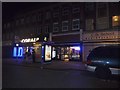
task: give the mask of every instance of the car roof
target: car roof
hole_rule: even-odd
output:
[[[120,45],[109,45],[105,46],[100,46],[95,48],[95,49],[102,48],[116,48],[120,49]]]

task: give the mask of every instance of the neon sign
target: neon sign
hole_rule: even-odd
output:
[[[34,42],[38,41],[40,39],[38,38],[30,38],[26,39],[22,39],[21,42],[21,43]]]
[[[22,57],[23,55],[23,48],[21,47],[14,47],[13,52],[13,57]]]

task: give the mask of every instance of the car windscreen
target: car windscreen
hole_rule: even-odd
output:
[[[120,54],[120,48],[118,47],[98,47],[100,48],[96,48],[91,51],[88,57],[89,58],[97,58],[95,57],[100,58],[115,58],[120,59],[119,52]]]

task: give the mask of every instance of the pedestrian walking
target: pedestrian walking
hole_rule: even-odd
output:
[[[31,53],[29,48],[27,53],[26,51],[25,57],[26,55],[26,63],[28,63],[31,57]]]
[[[36,50],[32,49],[32,58],[34,64],[35,62],[35,51]]]

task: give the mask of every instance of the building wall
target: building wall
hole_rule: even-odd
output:
[[[120,13],[118,9],[120,8],[119,3],[112,3],[103,2],[105,3],[93,2],[75,2],[65,2],[63,3],[58,3],[54,5],[40,9],[32,11],[29,11],[25,13],[17,15],[17,16],[7,22],[3,24],[3,42],[6,43],[11,42],[11,44],[14,43],[14,40],[16,36],[17,38],[18,43],[20,39],[32,37],[42,34],[50,33],[51,31],[52,35],[52,41],[55,42],[59,41],[66,42],[80,42],[81,39],[84,42],[85,44],[86,42],[86,39],[84,39],[83,40],[80,38],[82,34],[83,39],[86,34],[87,35],[95,32],[99,33],[109,31],[119,31],[120,29]],[[98,42],[101,37],[97,37],[95,41],[92,39],[87,39],[87,40],[89,43],[87,44],[88,45],[84,44],[84,47],[83,47],[85,51],[83,51],[85,55],[87,55],[90,47],[90,49],[100,45],[97,43],[92,46],[90,45],[94,44],[90,42],[92,41],[93,42]],[[118,21],[113,22],[113,16],[119,16],[118,19]],[[67,22],[66,21],[69,23],[64,23],[64,24],[68,24],[64,27],[68,29],[63,30],[63,22]],[[110,36],[109,38],[108,36],[108,41],[111,40]],[[78,25],[74,25],[73,23],[78,23]],[[120,38],[118,37],[116,38],[113,39],[116,40]],[[80,30],[83,30],[83,33],[80,32]],[[76,29],[72,28],[74,27],[78,27]],[[57,31],[55,32],[54,33],[54,28]],[[77,33],[75,34],[70,34],[68,33]],[[58,29],[56,29],[57,26]],[[64,35],[65,37],[65,38],[63,37]],[[103,37],[102,37],[103,39],[105,38]],[[92,36],[88,37],[89,38]]]

